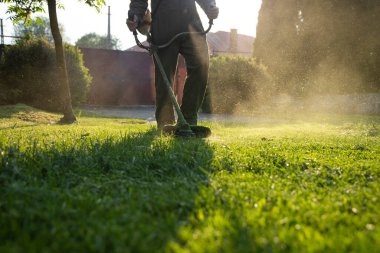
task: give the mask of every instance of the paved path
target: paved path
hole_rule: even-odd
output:
[[[95,113],[102,116],[114,116],[124,118],[128,118],[141,119],[146,120],[150,122],[154,122],[155,120],[154,112],[155,110],[154,106],[139,106],[117,107],[103,107],[89,106],[85,106],[81,109],[91,112]],[[244,123],[257,122],[257,118],[253,117],[234,115],[220,115],[199,113],[199,121],[225,122],[240,122]],[[260,119],[261,122],[264,119]]]

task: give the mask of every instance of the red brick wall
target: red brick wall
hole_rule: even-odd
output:
[[[109,50],[103,49],[81,48],[84,60],[84,65],[88,68],[93,78],[88,100],[88,104],[117,106],[130,105],[154,105],[155,101],[154,74],[154,68],[151,56],[147,52],[124,51]],[[184,83],[186,76],[186,70],[184,60],[180,57],[178,65],[177,76],[176,81],[173,86],[174,90],[177,95],[179,103],[181,103]]]
[[[124,105],[150,105],[154,104],[154,91],[152,88],[154,81],[152,70],[152,60],[148,53],[110,50],[100,49],[81,48],[84,60],[84,65],[88,68],[93,78],[88,101],[90,104],[101,105],[113,105],[117,106]]]

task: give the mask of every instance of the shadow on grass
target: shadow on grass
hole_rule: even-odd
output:
[[[178,229],[188,222],[188,216],[194,209],[196,196],[200,187],[208,184],[213,151],[206,141],[199,139],[178,139],[157,137],[156,132],[153,130],[143,133],[99,139],[95,137],[81,138],[69,144],[65,143],[35,144],[22,150],[16,146],[8,147],[0,153],[0,187],[3,189],[0,194],[0,214],[1,226],[0,231],[0,252],[159,252],[164,250],[166,244],[177,236]]]
[[[35,112],[38,110],[23,104],[17,104],[15,105],[1,105],[0,108],[0,118],[10,118],[14,115],[21,112],[25,112],[26,113],[31,112]]]

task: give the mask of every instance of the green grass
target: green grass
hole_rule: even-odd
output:
[[[212,128],[213,136],[206,140],[185,140],[158,136],[153,126],[143,121],[112,118],[98,118],[80,111],[79,124],[64,126],[54,124],[60,117],[21,105],[0,108],[0,252],[380,252],[380,182],[380,117],[319,115],[312,119],[300,120],[291,116],[249,124],[229,123],[204,123]]]

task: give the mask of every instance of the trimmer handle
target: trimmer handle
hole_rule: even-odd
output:
[[[181,36],[189,34],[199,34],[204,35],[208,33],[211,29],[213,25],[213,19],[210,19],[209,22],[209,26],[205,31],[201,32],[186,32],[180,33],[176,35],[168,42],[164,44],[160,45],[156,45],[150,44],[156,48],[160,49],[165,48],[171,45],[175,40]],[[136,45],[148,51],[150,51],[151,47],[146,46],[142,44],[138,38],[138,33],[135,29],[133,32],[134,38],[135,36]],[[150,36],[149,34],[148,37]]]
[[[213,25],[213,19],[209,19],[209,28],[208,26],[207,30],[204,31],[203,34],[207,34],[211,29]]]
[[[151,48],[151,47],[143,45],[138,38],[138,34],[137,30],[134,30],[133,33],[135,40],[137,46],[146,50],[150,52]]]

